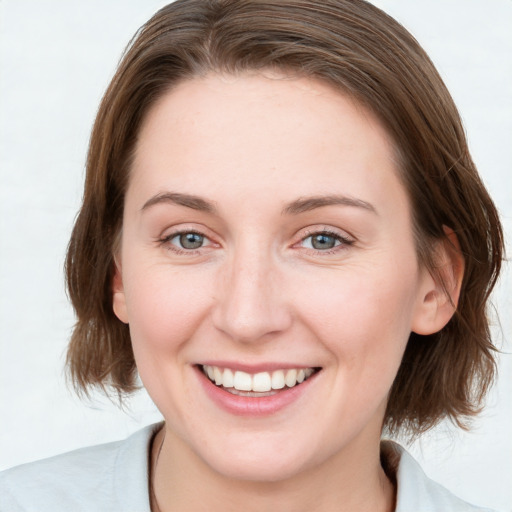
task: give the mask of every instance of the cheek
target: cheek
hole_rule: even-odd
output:
[[[201,336],[202,328],[209,307],[208,302],[208,279],[198,273],[192,275],[184,271],[170,271],[169,266],[164,264],[147,267],[136,272],[131,278],[126,292],[131,340],[138,373],[151,398],[166,418],[180,418],[183,422],[188,411],[180,406],[187,381],[189,368],[187,356],[187,348],[193,339]]]
[[[141,270],[131,276],[130,285],[126,290],[126,296],[132,342],[138,366],[145,360],[152,359],[157,362],[164,354],[175,353],[185,343],[193,337],[207,314],[210,281],[207,276],[199,272],[192,273],[181,270],[170,270],[168,266],[159,264]]]
[[[330,276],[328,290],[322,290],[312,284],[304,296],[301,308],[305,320],[335,357],[340,365],[355,379],[366,377],[371,380],[378,379],[381,375],[388,379],[393,379],[401,359],[410,334],[414,308],[417,283],[415,269],[404,268],[400,273],[392,269],[375,266],[370,271],[350,269]]]

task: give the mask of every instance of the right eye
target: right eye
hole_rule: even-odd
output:
[[[204,235],[194,231],[181,231],[172,233],[171,233],[160,240],[161,243],[167,245],[168,248],[173,251],[180,254],[189,254],[211,245],[213,243]]]

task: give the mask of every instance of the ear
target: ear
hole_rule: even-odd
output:
[[[446,237],[439,241],[435,251],[435,267],[431,273],[424,268],[421,280],[419,297],[413,320],[412,331],[421,335],[428,335],[439,331],[449,322],[456,310],[460,294],[464,271],[464,260],[456,234],[450,227],[442,226]]]
[[[118,319],[124,323],[128,324],[128,316],[126,304],[126,300],[124,290],[123,282],[121,265],[118,257],[114,255],[114,275],[112,281],[113,305],[113,310]]]

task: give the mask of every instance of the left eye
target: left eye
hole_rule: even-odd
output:
[[[183,233],[180,233],[174,236],[170,239],[170,243],[182,249],[194,250],[202,247],[207,244],[208,239],[203,235],[193,232],[187,232]]]
[[[316,250],[327,250],[332,249],[337,246],[341,245],[341,241],[339,236],[326,233],[317,233],[307,237],[302,240],[302,244],[304,247]]]

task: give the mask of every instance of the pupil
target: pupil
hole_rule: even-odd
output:
[[[190,249],[196,249],[202,246],[203,240],[202,236],[195,233],[187,233],[180,235],[180,243],[183,248]]]
[[[315,236],[314,236],[312,240],[312,246],[316,249],[330,249],[334,247],[335,245],[335,241],[334,237],[328,235],[320,234]]]

